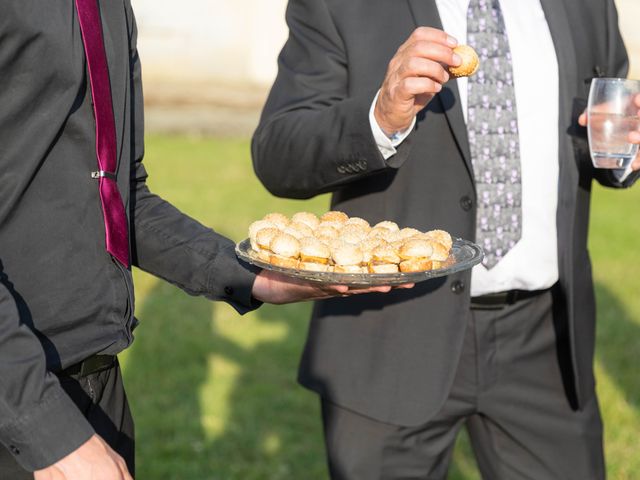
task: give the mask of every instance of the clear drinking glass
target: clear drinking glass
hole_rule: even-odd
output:
[[[627,168],[638,152],[638,145],[629,143],[627,138],[630,131],[640,129],[640,118],[634,100],[636,96],[640,94],[640,81],[617,78],[594,78],[591,84],[587,108],[589,145],[593,164],[596,168],[619,169]]]

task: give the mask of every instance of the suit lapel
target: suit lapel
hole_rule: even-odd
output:
[[[563,187],[559,190],[560,201],[564,195],[573,196],[573,190],[569,186],[578,186],[578,171],[573,159],[573,151],[569,135],[567,134],[574,125],[574,99],[577,82],[577,69],[574,40],[571,34],[572,30],[564,0],[540,0],[549,28],[553,41],[557,57],[559,80],[559,147],[560,169],[560,182]]]
[[[440,104],[445,115],[458,147],[464,159],[471,176],[473,177],[473,172],[466,124],[464,118],[461,106],[460,95],[456,81],[453,79],[446,84],[443,89],[435,98]],[[435,0],[407,0],[415,22],[416,26],[428,26],[440,29],[443,29],[441,20]]]

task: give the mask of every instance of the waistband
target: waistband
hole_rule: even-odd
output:
[[[512,305],[519,301],[535,297],[543,294],[549,291],[549,289],[545,289],[541,290],[512,290],[487,294],[475,297],[471,297],[471,301],[470,305],[472,309],[501,309],[509,305]]]
[[[114,367],[117,363],[117,357],[114,355],[94,355],[76,364],[72,365],[57,373],[58,376],[79,377],[83,377]]]

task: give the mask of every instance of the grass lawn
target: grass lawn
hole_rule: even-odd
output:
[[[142,272],[136,271],[137,315],[141,322],[133,347],[122,355],[127,387],[137,426],[138,478],[145,480],[323,480],[326,476],[317,398],[297,385],[295,380],[298,358],[304,342],[310,305],[266,306],[241,318],[228,306],[193,297]],[[637,365],[640,360],[640,249],[635,248],[640,238],[640,188],[616,193],[598,188],[594,196],[591,245],[598,296],[599,320],[597,359],[598,388],[605,422],[609,479],[620,480],[640,478],[640,456],[637,451],[640,426],[640,375]],[[272,198],[253,176],[247,140],[216,140],[179,137],[149,137],[146,160],[152,189],[192,216],[235,240],[245,238],[248,223],[273,210],[289,214],[302,209],[322,213],[328,206],[327,196],[304,202]],[[449,478],[457,480],[480,479],[465,436],[460,437]]]

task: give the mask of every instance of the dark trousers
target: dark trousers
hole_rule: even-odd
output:
[[[342,408],[325,400],[322,405],[326,444],[332,480],[372,480],[445,479],[457,434],[462,426],[467,427],[482,477],[487,480],[603,480],[605,475],[602,441],[602,426],[595,392],[582,411],[572,411],[565,394],[558,360],[552,314],[552,296],[549,291],[535,297],[523,300],[499,310],[474,310],[466,332],[463,350],[452,389],[440,412],[422,425],[406,427],[381,423]]]
[[[100,436],[126,461],[129,471],[134,475],[134,427],[122,380],[121,368],[117,364],[110,368],[83,376],[59,376],[62,387],[83,413]],[[7,450],[0,445],[0,480],[33,480],[33,474],[22,469]],[[60,438],[64,437],[64,432],[60,432]]]

